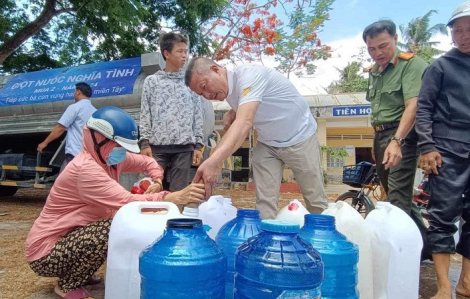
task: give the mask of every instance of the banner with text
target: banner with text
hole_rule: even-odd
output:
[[[361,106],[352,106],[334,107],[333,110],[333,115],[334,117],[339,116],[366,116],[371,114],[371,106],[369,105],[363,105]]]
[[[84,82],[90,85],[93,91],[92,98],[128,94],[132,94],[135,81],[141,70],[141,57],[105,62],[84,65],[19,74],[5,84],[5,85],[0,91],[0,106],[23,105],[57,101],[74,99],[75,83]]]

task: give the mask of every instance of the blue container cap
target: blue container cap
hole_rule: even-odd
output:
[[[261,230],[280,233],[298,233],[300,230],[300,226],[297,224],[290,222],[289,222],[282,220],[273,219],[269,219],[267,220],[262,220],[260,226]]]
[[[175,219],[171,219],[167,220],[167,224],[166,226],[167,228],[186,229],[192,229],[197,226],[202,227],[202,220],[198,219],[181,218],[177,218]]]

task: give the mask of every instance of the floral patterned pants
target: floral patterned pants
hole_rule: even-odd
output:
[[[40,276],[51,277],[59,277],[58,285],[62,291],[67,292],[74,290],[85,284],[92,275],[96,272],[106,259],[107,255],[108,241],[109,231],[112,219],[95,221],[83,227],[77,228],[59,240],[53,248],[50,254],[30,263],[31,269]]]

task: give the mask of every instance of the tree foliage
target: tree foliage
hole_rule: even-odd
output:
[[[430,27],[430,17],[438,11],[434,10],[431,10],[423,16],[412,19],[406,26],[402,25],[400,27],[402,37],[405,43],[399,43],[400,47],[405,50],[416,54],[429,62],[433,61],[435,56],[443,53],[443,51],[437,49],[434,47],[440,43],[430,41],[433,36],[439,33],[446,35],[448,34],[446,25],[441,23]]]
[[[316,60],[321,59],[325,60],[331,56],[331,47],[323,45],[318,35],[325,22],[329,17],[328,12],[335,0],[319,0],[315,2],[307,1],[298,1],[295,10],[290,15],[290,22],[287,27],[288,31],[279,30],[280,39],[276,40],[275,45],[276,53],[275,60],[281,64],[276,68],[280,71],[286,73],[288,78],[291,72],[298,76],[313,75],[316,67],[313,63]]]
[[[232,0],[228,6],[224,9],[219,17],[206,25],[202,31],[203,35],[212,41],[209,47],[212,51],[212,57],[217,60],[229,59],[233,62],[244,61],[262,60],[264,55],[271,56],[279,63],[278,70],[289,75],[294,72],[299,76],[313,74],[315,67],[312,62],[318,59],[325,59],[329,57],[330,47],[323,45],[318,35],[324,23],[328,18],[328,13],[334,0],[320,0],[316,1],[306,0],[262,0],[260,4],[249,0]],[[281,20],[286,18],[288,21],[285,25]],[[275,11],[284,15],[278,16]]]
[[[340,80],[334,82],[327,88],[327,92],[331,94],[345,93],[364,92],[367,90],[368,80],[360,75],[362,72],[362,67],[361,63],[357,61],[352,61],[354,62],[349,62],[345,68],[341,70],[337,68],[340,73]]]
[[[190,1],[186,0],[103,0],[97,1],[75,0],[39,0],[23,1],[5,0],[0,2],[1,15],[0,22],[0,58],[3,73],[14,73],[101,61],[106,61],[138,56],[158,49],[158,39],[163,29],[177,30],[189,35],[192,54],[210,56],[217,60],[229,59],[233,62],[261,60],[267,56],[272,56],[279,63],[278,70],[287,74],[295,73],[299,76],[313,74],[315,67],[313,62],[318,59],[328,59],[331,49],[322,43],[319,34],[334,0],[255,0],[211,0]],[[279,19],[288,20],[285,24]]]
[[[21,1],[5,0],[0,2],[0,61],[3,72],[20,72],[97,61],[118,59],[137,56],[145,52],[153,51],[158,48],[158,39],[162,29],[162,22],[170,24],[170,29],[184,31],[198,46],[199,27],[202,23],[218,14],[227,3],[225,0],[203,0],[197,1],[175,0],[105,0],[96,1],[76,0],[42,0]]]

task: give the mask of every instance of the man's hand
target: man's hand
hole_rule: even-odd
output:
[[[44,149],[45,148],[46,148],[48,144],[44,142],[43,142],[39,144],[37,148],[37,151],[40,153],[42,153]]]
[[[141,149],[141,152],[140,153],[145,156],[152,157],[152,151],[150,147],[145,148]]]
[[[419,167],[425,171],[427,173],[433,172],[436,175],[438,175],[438,167],[442,167],[442,158],[439,152],[437,151],[431,151],[433,152],[426,153],[421,155],[419,161]]]
[[[231,110],[227,112],[223,115],[223,122],[224,130],[227,131],[235,120],[236,116],[236,112],[233,110]]]
[[[212,187],[217,181],[221,171],[221,164],[216,164],[210,157],[200,165],[192,182],[198,182],[203,179],[205,186],[205,193],[206,199],[210,197],[212,193]]]
[[[391,141],[389,145],[387,147],[384,154],[384,158],[382,162],[385,166],[385,169],[388,169],[394,166],[398,165],[402,158],[402,154],[400,145],[395,141]]]
[[[198,166],[202,163],[203,155],[201,151],[199,150],[194,150],[193,155],[193,160],[192,165],[194,166]]]

